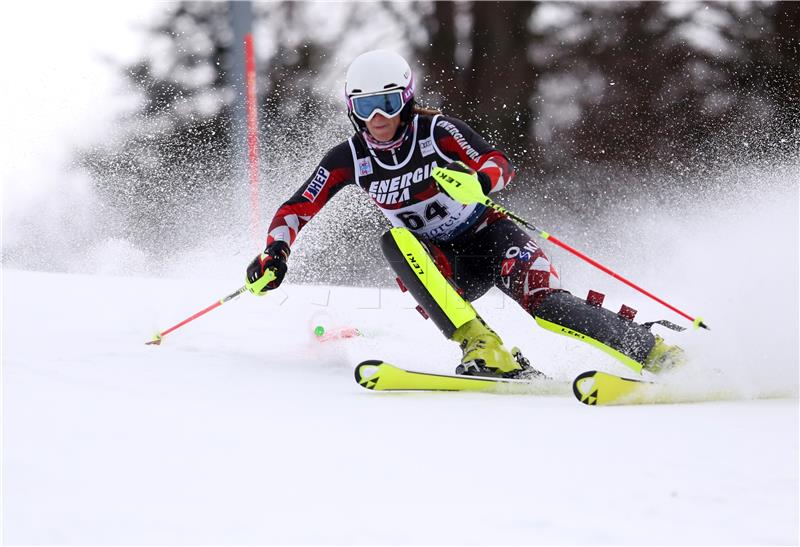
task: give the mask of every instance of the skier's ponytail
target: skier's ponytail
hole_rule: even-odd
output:
[[[426,107],[418,104],[415,104],[412,112],[415,114],[425,115],[426,116],[430,116],[441,115],[442,113],[440,110],[433,108]]]

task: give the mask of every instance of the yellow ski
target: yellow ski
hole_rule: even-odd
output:
[[[653,391],[657,384],[645,381],[625,378],[611,374],[595,371],[587,371],[576,377],[573,383],[573,392],[580,402],[591,406],[598,405],[638,404],[660,402],[653,399]]]
[[[360,363],[355,369],[355,378],[358,384],[367,389],[378,391],[419,391],[484,392],[504,394],[548,395],[567,396],[571,390],[580,402],[591,406],[658,403],[670,402],[668,398],[659,396],[661,386],[650,382],[625,378],[597,371],[590,371],[580,374],[571,384],[547,379],[513,379],[443,374],[406,370],[379,360],[370,360]]]
[[[570,385],[552,380],[533,379],[529,380],[441,374],[406,370],[378,360],[370,360],[360,363],[355,369],[355,378],[358,384],[367,389],[379,391],[460,391],[529,394],[546,395],[568,395]]]

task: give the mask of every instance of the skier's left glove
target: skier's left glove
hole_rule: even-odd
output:
[[[270,290],[276,289],[282,282],[287,271],[286,261],[290,253],[289,245],[283,241],[278,240],[269,245],[265,250],[251,262],[247,269],[245,287],[255,295],[261,296]]]
[[[438,186],[453,199],[463,204],[484,203],[491,188],[491,181],[488,175],[480,171],[475,171],[462,162],[458,161],[451,163],[444,167],[433,168],[432,175]]]

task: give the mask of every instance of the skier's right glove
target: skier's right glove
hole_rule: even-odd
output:
[[[281,284],[287,271],[286,261],[290,254],[289,245],[283,241],[275,241],[266,248],[264,252],[255,258],[247,268],[245,287],[254,294],[260,296],[264,295],[267,291],[275,289]]]

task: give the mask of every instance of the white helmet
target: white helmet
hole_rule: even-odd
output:
[[[370,119],[378,112],[389,118],[400,115],[405,123],[410,119],[414,101],[414,84],[412,71],[408,63],[397,53],[387,50],[374,50],[362,54],[353,61],[347,70],[345,88],[349,116],[357,126],[363,129],[363,124]]]

